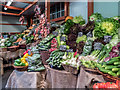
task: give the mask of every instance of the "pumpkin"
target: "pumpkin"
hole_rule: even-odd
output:
[[[72,19],[74,18],[71,16],[67,16],[65,20],[65,22],[69,19],[73,20]]]

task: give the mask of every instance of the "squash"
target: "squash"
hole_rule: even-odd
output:
[[[22,41],[22,38],[18,38],[16,42],[18,42]]]
[[[69,19],[73,20],[72,19],[74,18],[71,16],[67,16],[65,20],[65,22]]]

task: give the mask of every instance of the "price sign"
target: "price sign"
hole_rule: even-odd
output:
[[[67,49],[69,50],[65,50],[68,52],[73,52],[73,49]]]
[[[65,45],[60,45],[60,49],[61,51],[65,51],[67,48],[67,46]]]
[[[40,39],[43,37],[40,35],[37,37]]]
[[[78,34],[78,38],[79,37],[83,36],[83,32],[79,32]]]
[[[94,44],[94,50],[101,50],[102,48],[102,43],[96,42]]]
[[[87,37],[93,37],[93,35],[91,31],[87,33]]]
[[[60,41],[66,41],[66,37],[65,36],[61,36],[60,39]]]
[[[112,38],[112,36],[104,36],[104,42],[109,43]]]
[[[57,36],[58,34],[59,33],[55,31],[51,32],[53,33],[53,35]]]

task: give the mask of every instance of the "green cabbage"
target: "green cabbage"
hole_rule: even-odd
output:
[[[106,35],[114,36],[112,35],[118,34],[118,28],[120,27],[119,22],[115,20],[110,18],[105,18],[107,19],[104,19],[100,22],[96,22],[94,30],[94,33],[95,37],[102,38]]]
[[[85,24],[85,21],[82,16],[77,16],[73,18],[73,22],[81,25]]]

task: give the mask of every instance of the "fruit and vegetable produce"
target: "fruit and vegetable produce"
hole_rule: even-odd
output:
[[[77,46],[77,50],[79,54],[82,54],[83,52],[83,48],[85,44],[85,43],[86,42],[82,41],[78,43]]]
[[[54,35],[50,35],[48,36],[41,41],[40,42],[38,45],[40,50],[46,50],[50,49],[51,42],[50,41],[56,36]]]
[[[57,42],[56,38],[53,38],[52,42],[51,40],[51,49],[50,47],[49,52],[51,52],[57,50],[58,43]]]
[[[6,43],[8,39],[7,38],[5,39],[0,39],[0,47],[6,47]],[[11,46],[11,43],[8,45]]]
[[[65,52],[64,56],[62,57],[63,61],[62,64],[69,65],[77,68],[78,70],[80,66],[80,61],[78,59],[79,53],[78,55],[76,51],[75,53],[73,52]],[[67,55],[67,53],[68,53],[68,54]]]
[[[81,63],[81,64],[87,68],[94,69],[96,68],[97,59],[93,56],[88,55],[86,56],[79,56],[78,60],[79,59]]]
[[[70,27],[74,25],[73,21],[70,19],[68,19],[64,25],[63,28],[64,26],[64,34],[68,34],[70,31],[70,29],[69,31]]]
[[[120,16],[113,16],[115,17],[111,17],[111,18],[116,20],[119,21],[120,20]]]
[[[103,19],[102,15],[99,13],[93,13],[89,18],[90,21],[98,21]]]
[[[15,59],[14,65],[17,66],[28,66],[29,65],[27,61],[26,62],[26,57],[27,59],[29,55],[30,58],[33,54],[31,53],[33,52],[24,54],[24,56],[23,57],[16,60]]]
[[[103,83],[95,83],[93,86],[93,90],[96,90],[99,89],[97,90],[102,89],[104,90],[105,89],[118,89],[118,87],[117,83],[109,82],[105,82],[107,83],[101,82]]]
[[[105,18],[107,19],[104,19],[100,22],[96,22],[95,24],[94,33],[95,37],[102,38],[106,35],[108,35],[112,36],[116,34],[118,34],[118,28],[120,27],[119,22],[115,20],[110,18]]]
[[[45,70],[45,68],[42,64],[42,60],[40,55],[39,50],[37,46],[33,47],[31,47],[31,51],[28,50],[28,53],[32,52],[34,54],[30,57],[29,55],[26,59],[29,64],[28,67],[28,71],[40,71]]]
[[[86,37],[92,37],[93,36],[91,32],[94,30],[95,24],[93,21],[88,21],[88,23],[83,26],[82,26],[80,31],[84,32],[82,33],[86,35],[88,36]],[[89,35],[89,33],[90,33],[90,34]]]
[[[64,60],[62,58],[64,54],[64,52],[59,51],[61,50],[56,50],[52,52],[51,53],[49,59],[47,61],[48,63],[51,67],[61,69],[62,67],[61,62]]]
[[[84,46],[82,55],[85,56],[89,55],[91,53],[93,40],[92,38],[87,38],[87,40]]]
[[[115,46],[113,46],[111,51],[109,52],[109,56],[105,58],[104,62],[105,60],[105,62],[110,60],[110,59],[114,57],[118,57],[119,55],[120,42]]]
[[[119,76],[120,76],[120,63],[119,65],[120,60],[120,56],[116,57],[114,57],[109,60],[110,61],[104,62],[101,64],[97,64],[98,69],[102,72],[108,74],[109,74],[116,77]]]
[[[78,43],[82,41],[86,42],[87,38],[87,37],[88,36],[84,35],[80,37],[77,37],[76,43]]]
[[[82,16],[76,16],[73,18],[73,22],[81,25],[85,24],[85,21]]]
[[[73,17],[72,16],[68,16],[65,18],[65,22],[69,19],[71,19],[72,21]]]

